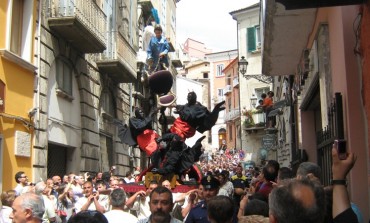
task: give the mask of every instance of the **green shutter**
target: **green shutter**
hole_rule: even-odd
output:
[[[251,28],[247,28],[247,52],[251,52],[256,50],[256,36],[255,32],[256,32],[254,27],[249,27]]]

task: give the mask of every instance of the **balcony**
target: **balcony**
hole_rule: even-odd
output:
[[[172,65],[176,68],[182,68],[182,63],[179,57],[179,51],[177,50],[174,52],[170,52],[168,53],[170,61],[171,61]]]
[[[216,96],[212,98],[214,106],[215,104],[216,106],[216,104],[221,102],[225,100],[225,96]]]
[[[266,124],[265,117],[265,113],[261,110],[250,110],[243,112],[243,114],[245,117],[244,126],[246,131],[247,130],[254,130],[265,129],[265,122]]]
[[[233,80],[233,86],[234,88],[238,88],[239,86],[239,78],[238,77],[234,77]]]
[[[50,28],[57,33],[79,51],[85,53],[98,53],[103,52],[106,48],[106,29],[107,19],[104,13],[93,0],[87,0],[83,1],[79,0],[49,0],[48,2],[47,0],[49,13],[48,23]]]
[[[150,16],[152,12],[151,11],[153,7],[153,5],[151,1],[152,0],[138,0],[138,5],[140,5],[143,13],[144,19],[144,21],[147,21],[148,17]]]
[[[119,83],[132,83],[136,81],[136,73],[137,59],[135,51],[121,34],[117,31],[111,31],[110,34],[112,40],[108,47],[108,49],[97,58],[96,63],[98,67],[101,72],[106,74],[110,77],[115,81]]]
[[[224,89],[224,95],[227,95],[231,93],[232,91],[231,85],[226,85]]]
[[[240,117],[240,108],[238,107],[236,108],[234,108],[230,110],[227,112],[226,113],[224,118],[225,120],[225,122],[232,121]]]

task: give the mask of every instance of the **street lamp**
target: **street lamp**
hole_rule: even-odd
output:
[[[251,98],[250,97],[250,102],[253,107],[254,109],[257,103],[258,98],[253,94]]]
[[[245,58],[246,57],[242,56],[238,63],[239,68],[239,72],[244,76],[246,74],[247,70],[248,62]]]
[[[241,56],[241,58],[238,63],[239,71],[247,81],[248,80],[252,78],[253,78],[257,80],[267,84],[271,84],[273,79],[272,76],[268,76],[261,74],[246,74],[247,72],[248,61],[246,60],[244,56]]]

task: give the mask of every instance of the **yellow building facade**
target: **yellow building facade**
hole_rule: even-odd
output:
[[[31,182],[33,180],[32,175],[32,159],[33,119],[39,109],[34,108],[33,100],[35,81],[35,73],[37,65],[37,59],[34,60],[36,35],[37,26],[36,21],[38,13],[38,1],[28,0],[5,0],[0,2],[0,157],[0,191],[4,191],[15,188],[16,184],[14,177],[15,173],[19,171],[24,171]]]

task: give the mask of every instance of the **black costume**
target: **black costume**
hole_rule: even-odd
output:
[[[149,115],[150,116],[145,117],[141,109],[135,109],[135,117],[131,117],[129,120],[129,127],[116,119],[114,123],[118,125],[119,129],[119,133],[118,135],[123,143],[132,146],[139,145],[140,149],[146,152],[147,156],[151,156],[154,151],[158,148],[155,139],[160,137],[152,128],[152,115],[155,114],[153,110]]]

